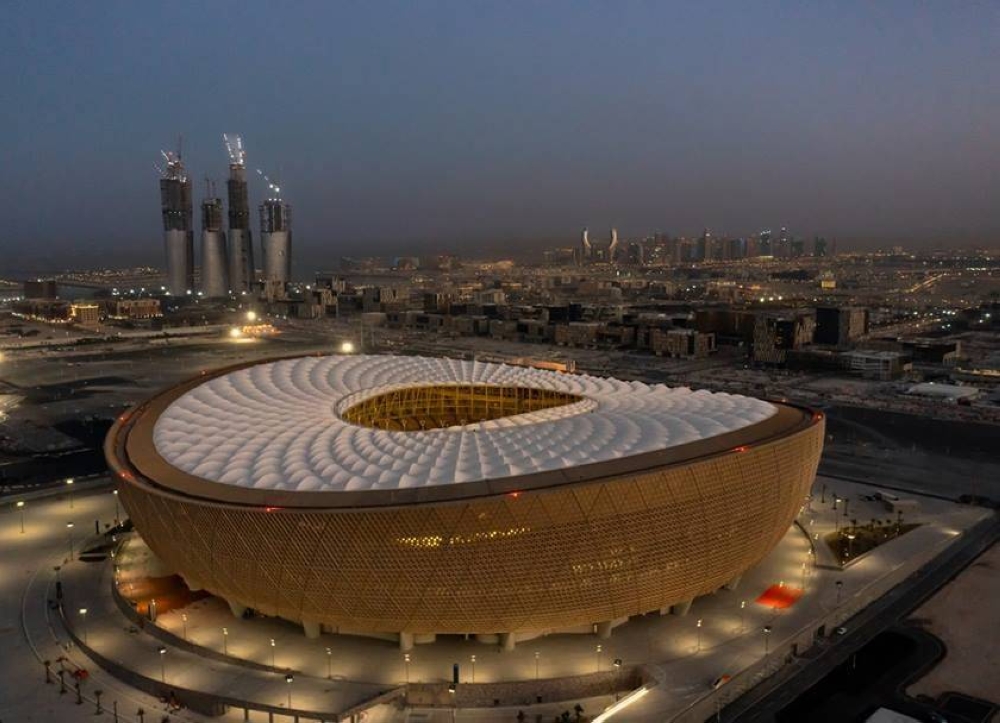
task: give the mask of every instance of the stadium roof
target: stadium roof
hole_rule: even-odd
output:
[[[567,469],[593,462],[610,461],[696,442],[752,426],[777,414],[775,405],[748,397],[479,362],[417,357],[365,356],[328,356],[287,359],[238,369],[196,385],[171,402],[156,420],[152,438],[157,452],[170,465],[198,478],[243,488],[295,492],[386,490],[445,485]],[[340,416],[346,409],[375,396],[397,389],[446,384],[515,387],[551,390],[582,397],[576,402],[462,426],[416,431],[392,431],[351,424]]]

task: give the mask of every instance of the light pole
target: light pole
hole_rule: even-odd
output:
[[[763,629],[765,648],[765,659],[769,654],[769,637],[773,629],[771,625],[764,625]]]
[[[405,682],[409,685],[410,675],[409,670],[411,657],[409,653],[405,653],[404,656],[405,678]]]
[[[620,672],[622,664],[622,660],[620,658],[616,658],[613,662],[614,667],[616,675],[615,688],[615,697],[616,703],[619,699],[620,677],[621,677]]]
[[[181,618],[182,616],[183,634],[183,640],[187,640],[188,637],[187,632],[187,622],[188,618],[186,613],[182,613]]]
[[[601,643],[596,646],[597,670],[598,674],[601,669],[601,657],[603,649]]]
[[[120,513],[118,497],[119,493],[117,489],[113,490],[113,494],[115,502],[115,513],[114,522],[116,527],[118,526],[120,517]]]
[[[475,671],[476,659],[476,655],[472,654],[470,659],[471,663],[472,677],[472,683],[475,684]]]
[[[292,706],[291,689],[291,685],[293,681],[293,674],[289,673],[285,675],[285,679],[287,686],[287,697],[288,709],[290,710]]]
[[[701,631],[703,622],[702,619],[698,619],[696,623],[697,638],[697,642],[696,651],[700,653],[701,647]]]
[[[228,655],[228,630],[225,626],[222,628],[223,640],[224,655]]]
[[[24,513],[25,501],[17,501],[16,506],[19,512],[20,518],[20,533],[23,534],[25,533],[24,520]]]
[[[73,509],[74,503],[72,493],[72,486],[74,483],[74,479],[69,477],[66,481],[67,489],[68,489],[69,505],[70,509]]]
[[[87,608],[80,608],[79,610],[82,620],[81,626],[82,630],[82,636],[85,643],[87,643],[87,633],[86,620]]]
[[[741,621],[740,632],[741,634],[745,632],[745,618],[746,600],[742,600],[740,604],[741,616]]]
[[[539,679],[539,666],[540,652],[536,651],[534,654],[535,664],[535,675],[536,683]]]
[[[330,647],[327,647],[326,650],[327,661],[328,675],[328,679],[332,679],[332,651]]]
[[[274,638],[270,639],[271,654],[272,664],[272,668],[276,667],[275,664],[275,651],[276,643]]]
[[[837,592],[837,597],[836,604],[839,606],[841,603],[841,598],[843,583],[843,581],[839,580],[835,582]]]
[[[66,525],[68,533],[69,551],[69,558],[71,562],[74,557],[74,552],[73,535],[72,531],[74,526],[74,522],[67,522]]]
[[[166,647],[160,646],[158,649],[161,665],[161,682],[165,683],[165,655],[167,651]]]

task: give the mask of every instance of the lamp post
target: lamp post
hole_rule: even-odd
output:
[[[598,674],[601,669],[601,657],[603,649],[601,643],[596,646],[597,670]]]
[[[225,627],[222,628],[223,641],[224,655],[228,655],[228,629]]]
[[[274,638],[271,638],[270,641],[271,652],[272,668],[276,667],[275,664],[275,651],[276,643]]]
[[[66,481],[67,489],[68,490],[69,504],[70,509],[74,509],[74,502],[72,494],[72,486],[74,483],[74,479],[69,477]]]
[[[476,655],[472,654],[470,658],[472,675],[472,683],[475,684],[475,675]]]
[[[405,682],[409,685],[410,675],[409,669],[411,657],[409,653],[405,653],[404,656],[405,678]]]
[[[836,603],[838,606],[841,604],[841,597],[842,593],[843,581],[839,580],[835,582],[837,594],[837,598]]]
[[[745,632],[745,618],[746,600],[741,600],[740,607],[741,622],[740,631],[741,634]]]
[[[183,632],[183,640],[187,640],[188,637],[187,632],[187,622],[188,618],[186,613],[182,613],[181,618],[182,618]]]
[[[161,682],[165,683],[165,655],[167,651],[166,647],[160,646],[158,649],[159,656],[161,664]]]
[[[696,651],[700,653],[701,647],[701,631],[703,622],[702,619],[698,619],[696,623],[696,628],[697,640]]]
[[[116,488],[113,493],[115,504],[115,513],[114,522],[116,527],[118,526],[120,517],[120,511],[118,497],[119,493]]]
[[[853,541],[856,535],[852,532],[847,534],[848,542],[848,560],[853,559]]]
[[[765,659],[769,654],[769,637],[773,629],[771,625],[765,625],[763,628],[764,641],[765,645]]]
[[[25,533],[24,520],[24,512],[25,502],[23,500],[16,502],[16,506],[19,512],[20,518],[20,533],[23,534]]]
[[[86,620],[87,608],[80,608],[79,611],[82,620],[81,624],[82,632],[82,636],[85,643],[87,643],[87,633]]]
[[[615,658],[613,662],[613,667],[614,665],[616,675],[615,688],[615,701],[617,702],[619,699],[620,677],[621,678],[620,672],[622,664],[622,660],[619,658]]]
[[[72,531],[74,526],[74,522],[67,522],[66,525],[68,537],[69,549],[69,558],[72,562],[74,555],[73,533]]]
[[[536,651],[534,654],[535,664],[535,675],[536,683],[539,679],[539,666],[540,652]]]
[[[287,701],[288,707],[290,710],[292,706],[291,689],[291,685],[293,681],[293,675],[289,672],[285,677],[286,684],[287,690]]]
[[[327,647],[326,650],[327,663],[328,675],[327,674],[328,679],[332,679],[332,651],[330,647]]]

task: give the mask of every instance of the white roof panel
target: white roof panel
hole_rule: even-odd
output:
[[[734,431],[762,421],[776,413],[776,407],[764,401],[743,396],[629,382],[490,363],[447,359],[359,355],[294,358],[256,365],[214,378],[181,395],[160,416],[153,431],[157,453],[180,470],[213,481],[248,488],[323,491],[384,489],[449,484],[548,471],[660,450]],[[346,423],[338,413],[362,400],[400,387],[468,383],[552,389],[584,397],[579,402],[462,427],[406,432],[378,430]]]

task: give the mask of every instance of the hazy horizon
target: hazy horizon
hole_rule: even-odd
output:
[[[257,168],[280,177],[294,214],[295,273],[331,266],[341,256],[453,252],[470,257],[488,251],[574,244],[583,225],[602,238],[613,224],[625,238],[650,234],[694,235],[704,227],[738,236],[785,225],[797,236],[836,238],[841,249],[902,245],[997,245],[1000,234],[997,193],[1000,170],[1000,90],[993,77],[1000,64],[1000,6],[916,6],[906,3],[811,5],[705,3],[694,6],[580,3],[410,4],[242,3],[237,13],[225,4],[12,3],[0,35],[0,57],[12,74],[0,92],[9,119],[0,138],[0,211],[5,221],[0,250],[5,269],[163,263],[156,162],[184,134],[184,159],[194,183],[196,240],[205,174],[222,181],[228,168],[221,133],[242,133],[252,176]],[[263,183],[251,183],[254,233]]]

